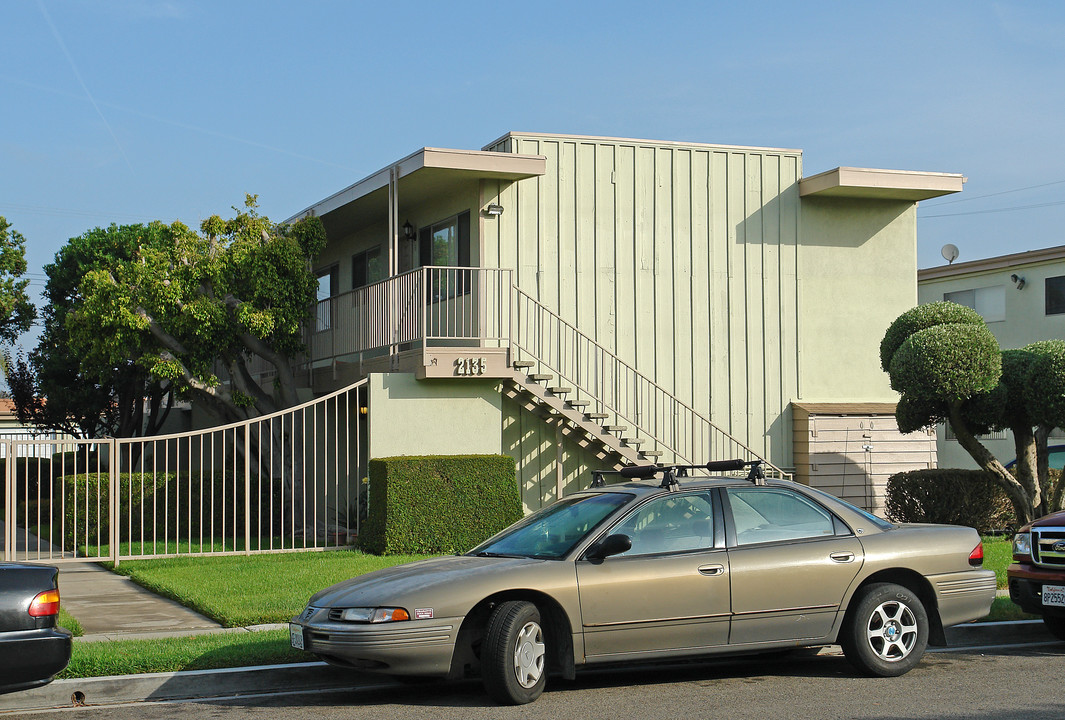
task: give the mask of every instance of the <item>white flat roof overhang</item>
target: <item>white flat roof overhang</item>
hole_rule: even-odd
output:
[[[309,207],[290,218],[291,222],[312,214],[323,217],[343,208],[348,220],[353,220],[363,214],[358,206],[365,204],[376,206],[380,202],[387,206],[387,193],[391,171],[395,171],[400,193],[407,200],[433,193],[456,181],[485,180],[515,181],[546,174],[546,158],[542,156],[480,151],[433,148],[425,147]]]
[[[915,201],[924,200],[961,191],[967,179],[962,174],[845,167],[838,168],[799,180],[799,193],[801,197],[831,197]]]

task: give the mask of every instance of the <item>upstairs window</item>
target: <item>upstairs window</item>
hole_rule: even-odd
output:
[[[1058,276],[1056,277],[1048,277],[1045,281],[1045,314],[1050,315],[1065,314],[1065,276]]]
[[[429,267],[471,267],[470,213],[466,211],[434,224],[421,228],[418,233],[419,247],[419,265]],[[427,290],[429,301],[438,301],[470,293],[471,274],[465,271],[449,270],[431,271]]]
[[[352,259],[352,290],[369,285],[384,279],[384,270],[381,259],[381,248],[379,246],[354,255]]]
[[[944,293],[943,300],[970,307],[975,310],[988,322],[1005,321],[1005,285],[994,286]]]

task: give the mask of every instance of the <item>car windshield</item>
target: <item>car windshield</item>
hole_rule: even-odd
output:
[[[563,499],[533,514],[512,526],[470,551],[469,555],[512,557],[529,557],[553,559],[561,558],[570,552],[577,543],[613,513],[632,499],[632,494],[607,492],[588,495],[578,495]]]

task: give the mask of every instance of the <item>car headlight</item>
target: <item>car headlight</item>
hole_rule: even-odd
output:
[[[347,608],[341,611],[341,620],[352,622],[377,623],[400,621],[410,620],[410,615],[404,608]]]
[[[1016,534],[1013,541],[1012,552],[1014,560],[1031,560],[1031,534],[1027,532]]]

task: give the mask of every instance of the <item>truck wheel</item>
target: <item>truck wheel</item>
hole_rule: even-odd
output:
[[[929,634],[929,625],[924,605],[910,590],[892,583],[875,583],[864,589],[851,609],[847,623],[841,632],[840,643],[848,660],[860,671],[871,676],[891,677],[905,674],[919,662],[926,648]]]
[[[540,696],[546,684],[546,649],[539,611],[532,603],[521,601],[508,601],[499,604],[493,611],[489,620],[483,650],[482,674],[484,685],[489,695],[499,702],[505,704],[523,704],[531,702]]]
[[[1061,641],[1065,641],[1065,617],[1058,616],[1054,617],[1046,616],[1044,614],[1043,621],[1045,626],[1054,637]]]

